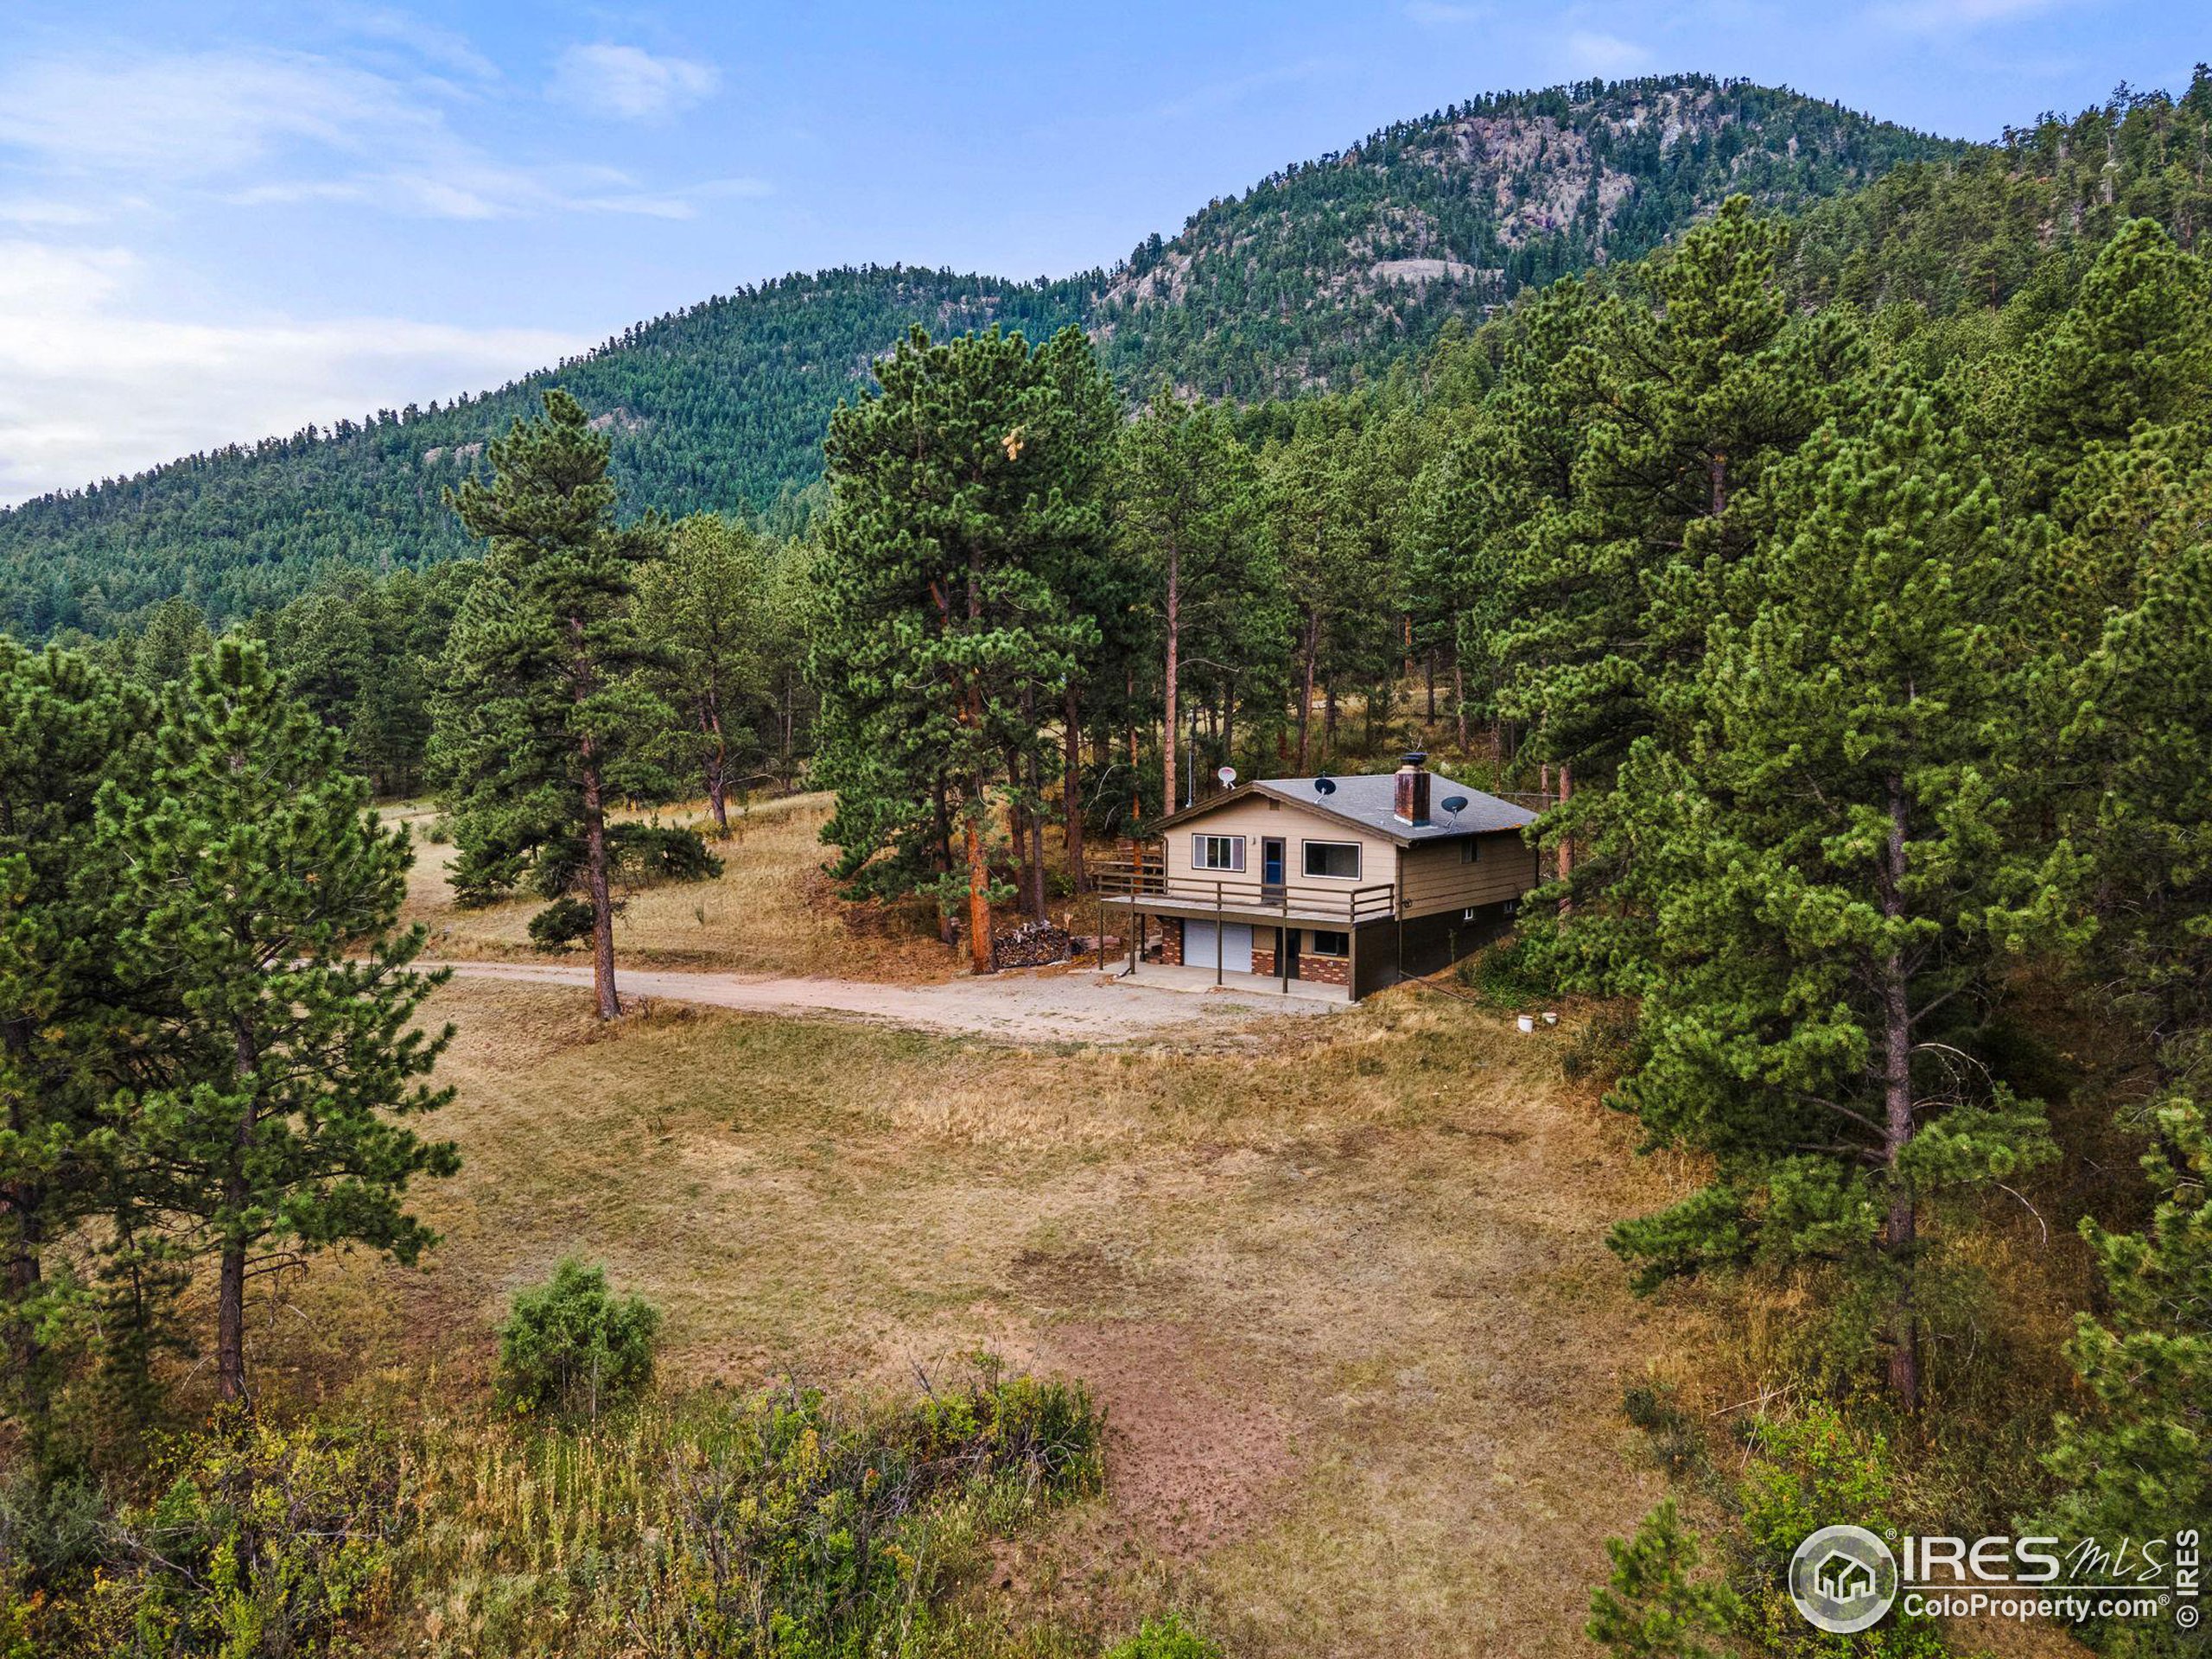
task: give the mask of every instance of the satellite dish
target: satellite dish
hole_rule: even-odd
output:
[[[1237,774],[1233,767],[1224,765],[1217,770],[1216,776],[1224,789],[1235,785]]]
[[[1314,790],[1318,794],[1325,797],[1335,793],[1337,787],[1336,782],[1325,775],[1315,778],[1313,784]]]
[[[1464,796],[1452,796],[1445,798],[1440,804],[1443,810],[1455,817],[1470,804],[1469,798]]]

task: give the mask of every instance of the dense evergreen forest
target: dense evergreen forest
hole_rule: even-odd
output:
[[[1140,834],[1224,762],[1253,775],[1357,765],[1410,742],[1448,755],[1452,775],[1540,802],[1541,886],[1463,985],[1513,1007],[1580,1002],[1572,1065],[1684,1173],[1677,1198],[1612,1230],[1621,1274],[1700,1327],[1756,1392],[1692,1412],[1662,1376],[1629,1389],[1624,1414],[1696,1497],[1703,1541],[1669,1502],[1617,1550],[1588,1630],[1613,1652],[1940,1658],[1951,1637],[1909,1611],[1847,1638],[1816,1637],[1789,1604],[1789,1554],[1816,1523],[1897,1534],[2173,1537],[2212,1503],[2212,269],[2198,250],[2212,197],[2212,69],[2177,96],[2129,93],[1974,153],[1917,159],[1794,214],[1734,192],[1660,245],[1460,317],[1360,385],[1239,404],[1162,386],[1130,413],[1115,353],[1038,296],[1020,335],[949,311],[874,358],[874,384],[829,417],[823,478],[804,514],[709,513],[621,463],[631,432],[560,388],[521,387],[452,505],[480,561],[313,574],[308,589],[243,617],[171,595],[80,652],[0,652],[0,751],[21,815],[0,825],[16,912],[0,957],[20,1018],[8,1033],[10,1406],[48,1462],[35,1520],[62,1539],[64,1477],[151,1417],[188,1262],[215,1263],[217,1391],[245,1399],[241,1276],[261,1252],[354,1243],[407,1261],[422,1242],[402,1199],[453,1156],[412,1131],[442,1039],[406,1023],[434,985],[398,916],[405,848],[364,811],[372,787],[438,792],[464,900],[534,891],[537,945],[592,948],[601,1018],[620,1018],[610,932],[621,861],[682,880],[712,863],[698,832],[618,834],[610,804],[709,800],[766,775],[835,791],[831,871],[849,898],[910,900],[988,973],[994,929],[1081,888],[1085,842]],[[13,1604],[27,1643],[60,1629],[86,1653],[135,1618],[137,1651],[200,1650],[164,1634],[231,1605],[149,1547],[107,1580],[58,1542]],[[650,1311],[611,1314],[601,1286],[559,1281],[514,1312],[505,1388],[557,1395],[577,1378],[531,1376],[529,1312],[598,1296],[590,1386],[650,1341]],[[2201,1650],[2185,1626],[2085,1618],[2079,1636],[2137,1659]],[[1066,1491],[1084,1490],[1096,1429],[1056,1404]],[[98,1238],[82,1277],[44,1272],[52,1239]],[[161,1536],[162,1511],[87,1523]],[[334,458],[385,427],[297,452]]]
[[[1866,181],[1904,159],[1959,156],[1964,149],[1789,93],[1694,76],[1497,96],[1395,126],[1205,210],[1173,241],[1150,240],[1117,270],[1026,283],[889,266],[787,276],[632,327],[586,356],[498,390],[213,452],[0,512],[0,627],[34,639],[75,629],[102,635],[179,594],[220,624],[287,601],[330,570],[419,568],[467,548],[441,493],[482,465],[483,447],[549,385],[562,385],[606,425],[622,487],[667,512],[757,515],[787,526],[798,512],[790,498],[818,475],[828,415],[868,385],[870,363],[917,323],[942,337],[997,322],[1039,340],[1069,322],[1089,328],[1126,397],[1141,400],[1162,378],[1203,396],[1244,397],[1351,385],[1427,342],[1448,317],[1474,317],[1529,284],[1653,247],[1738,190],[1772,207],[1793,207]]]

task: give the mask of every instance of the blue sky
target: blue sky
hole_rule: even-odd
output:
[[[354,5],[338,0],[135,5],[0,0],[0,502],[148,465],[194,448],[498,383],[645,318],[787,270],[902,260],[1028,276],[1109,264],[1206,201],[1388,123],[1492,89],[1688,68],[1783,84],[1929,130],[1972,137],[2099,99],[2118,82],[2179,88],[2212,39],[2197,4],[2127,0],[1829,0],[1821,5],[1637,0],[1559,5],[1439,0],[1089,4]]]

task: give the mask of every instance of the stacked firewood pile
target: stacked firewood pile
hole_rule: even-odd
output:
[[[995,933],[993,944],[994,966],[998,969],[1039,967],[1068,961],[1073,953],[1073,943],[1067,931],[1048,920],[1026,922]]]

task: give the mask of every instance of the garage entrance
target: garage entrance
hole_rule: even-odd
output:
[[[1212,969],[1217,967],[1224,972],[1249,973],[1252,969],[1253,927],[1249,925],[1185,921],[1184,961],[1186,965]]]

